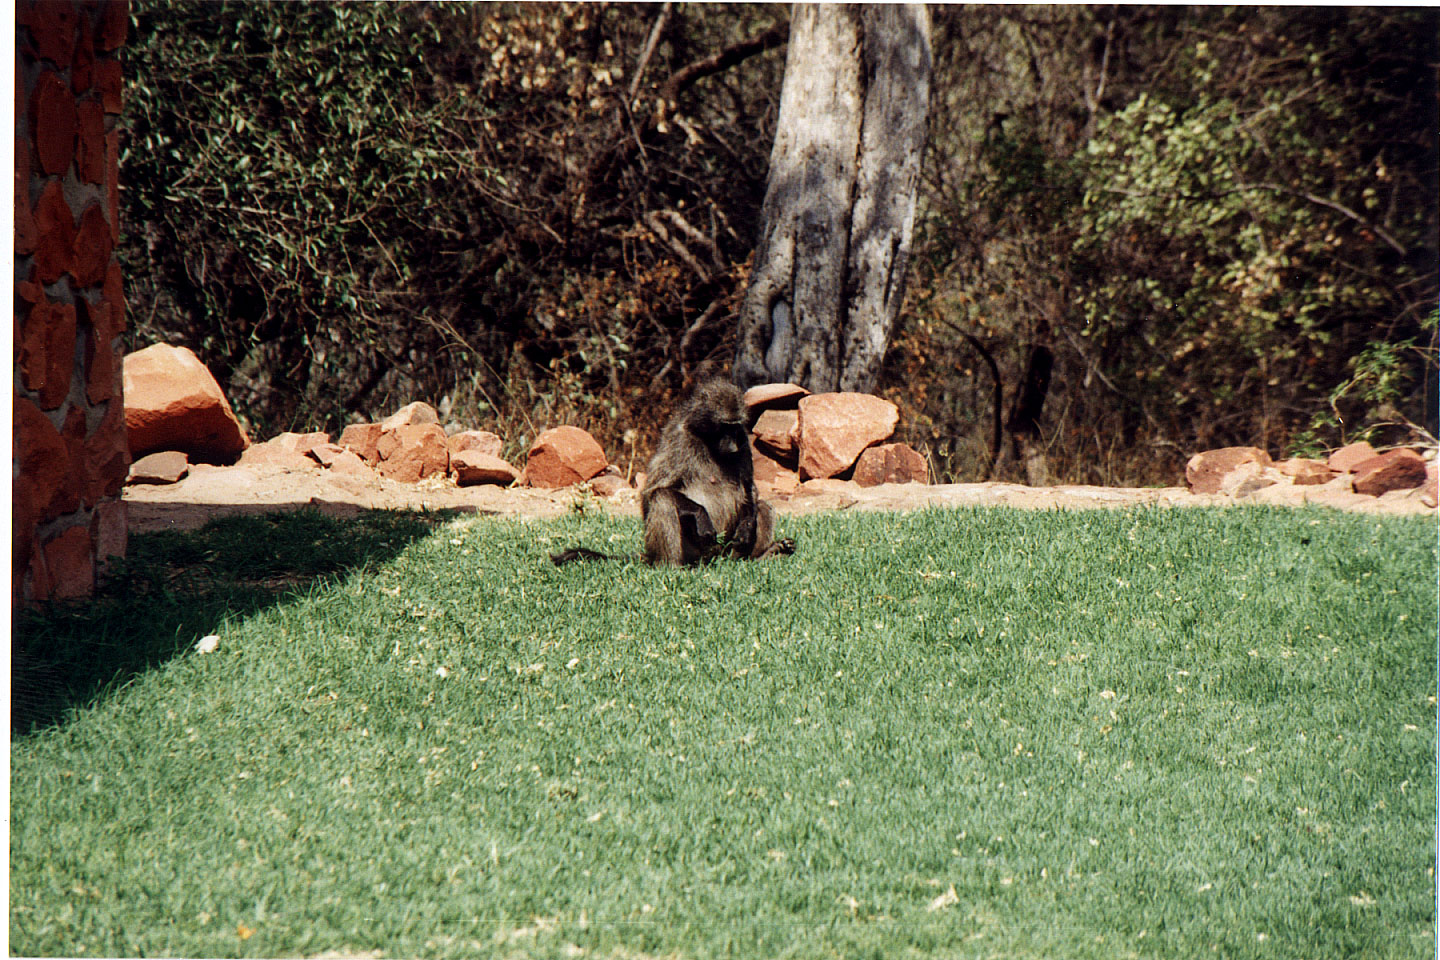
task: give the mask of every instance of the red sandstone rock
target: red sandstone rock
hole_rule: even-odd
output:
[[[189,349],[158,343],[124,357],[122,374],[126,424],[131,452],[137,456],[157,450],[180,450],[190,454],[192,461],[231,463],[250,443],[213,376]]]
[[[561,426],[546,430],[537,437],[529,451],[525,471],[528,483],[533,487],[560,488],[586,481],[600,473],[608,463],[603,450],[588,432],[574,426]]]
[[[125,313],[126,305],[123,292],[123,278],[119,263],[112,260],[107,272],[102,294],[103,301],[110,306],[109,318],[114,335],[126,330]]]
[[[96,62],[91,70],[94,88],[100,93],[103,108],[106,114],[120,114],[122,106],[122,92],[123,86],[121,65],[118,60],[102,60]]]
[[[74,217],[64,196],[60,179],[50,180],[42,192],[36,205],[34,218],[37,230],[37,240],[35,253],[36,279],[43,285],[53,284],[72,267],[76,232]]]
[[[1329,482],[1335,474],[1324,461],[1302,458],[1291,458],[1277,464],[1279,472],[1290,479],[1294,485],[1320,485]]]
[[[74,4],[54,2],[47,0],[24,0],[16,6],[16,19],[19,24],[29,27],[33,50],[37,57],[49,60],[56,66],[62,68],[70,64],[76,33],[78,11]]]
[[[491,432],[471,430],[458,433],[448,437],[447,446],[452,456],[458,453],[469,450],[477,451],[493,457],[500,457],[503,446],[501,438]]]
[[[377,470],[384,477],[403,482],[414,482],[435,474],[445,474],[449,468],[449,454],[445,443],[446,437],[442,428],[433,422],[403,425],[382,435],[381,450],[383,458]],[[395,445],[387,455],[385,441],[394,439]]]
[[[306,455],[313,459],[323,467],[328,467],[341,455],[348,452],[344,447],[328,441],[328,434],[327,441],[315,444],[306,451]]]
[[[48,175],[63,175],[70,166],[74,153],[77,120],[75,100],[65,84],[54,71],[42,71],[36,81],[29,105],[30,129],[41,171]]]
[[[392,431],[402,426],[420,424],[438,424],[439,420],[438,415],[434,408],[421,401],[415,401],[403,407],[380,423],[383,431]]]
[[[90,533],[98,568],[97,572],[103,575],[108,572],[113,558],[123,558],[127,552],[128,542],[128,509],[125,501],[116,499],[97,503],[92,517]]]
[[[79,287],[97,286],[103,283],[110,263],[113,246],[110,229],[99,204],[92,203],[83,211],[74,242],[74,258],[72,272]]]
[[[41,409],[50,410],[58,408],[68,394],[73,371],[76,334],[76,313],[74,305],[44,301],[33,306],[26,319],[19,357],[19,362],[22,382],[27,389],[37,391]]]
[[[177,482],[189,472],[189,464],[187,455],[178,451],[160,451],[142,457],[131,464],[126,484],[172,484]]]
[[[892,402],[871,395],[858,393],[826,393],[804,397],[799,402],[798,432],[799,442],[799,475],[804,480],[830,478],[849,469],[864,449],[891,436],[898,421],[898,408]]]
[[[608,498],[613,497],[623,490],[629,489],[629,485],[619,473],[617,469],[612,466],[600,474],[588,481],[588,487],[597,496]]]
[[[328,433],[305,433],[285,432],[265,442],[252,444],[245,449],[238,462],[240,466],[268,465],[281,467],[290,470],[307,470],[318,469],[317,461],[308,455],[313,449],[329,440]]]
[[[382,425],[377,423],[350,424],[343,429],[338,441],[339,445],[354,452],[366,462],[370,464],[378,463],[380,459],[377,445],[382,433]]]
[[[71,475],[67,476],[65,483],[76,493],[81,506],[89,507],[96,498],[91,495],[94,488],[93,471],[87,456],[85,447],[87,423],[86,412],[82,405],[72,404],[67,412],[61,434],[71,466]]]
[[[498,484],[507,486],[515,482],[519,475],[519,470],[504,460],[478,449],[471,448],[450,453],[450,470],[460,487],[482,484]]]
[[[334,474],[371,478],[375,476],[374,470],[359,456],[354,452],[348,449],[342,449],[340,453],[324,465]]]
[[[81,30],[78,35],[71,63],[71,89],[74,94],[79,95],[89,90],[92,80],[92,69],[94,61],[94,41],[91,31]]]
[[[1197,453],[1188,462],[1186,468],[1186,480],[1192,492],[1198,494],[1210,494],[1220,492],[1226,476],[1243,464],[1254,463],[1260,468],[1270,466],[1272,461],[1267,452],[1254,447],[1228,447]]]
[[[1440,505],[1440,466],[1435,461],[1427,462],[1425,484],[1420,496],[1421,502],[1428,507],[1434,508]]]
[[[754,386],[745,391],[742,396],[742,401],[752,421],[765,411],[773,409],[794,410],[802,398],[810,395],[810,391],[798,385],[785,383],[775,383]]]
[[[83,101],[76,106],[79,140],[79,145],[76,158],[77,174],[80,180],[87,183],[98,184],[104,182],[106,169],[105,130],[105,115],[101,105],[94,101]]]
[[[906,444],[896,443],[870,447],[861,453],[856,463],[853,478],[856,484],[863,487],[875,486],[886,483],[928,483],[928,469],[924,458]]]
[[[798,411],[794,410],[766,409],[760,414],[752,429],[755,445],[763,452],[783,463],[795,463],[798,452]]]
[[[15,137],[15,162],[13,206],[14,210],[14,241],[16,254],[27,255],[34,253],[38,239],[38,230],[30,206],[30,194],[31,168],[30,164],[31,148],[28,140],[23,137]]]
[[[118,494],[125,480],[131,460],[129,450],[124,407],[120,398],[116,397],[108,401],[102,423],[90,433],[85,442],[85,455],[89,476],[86,497],[91,503]]]
[[[107,52],[116,50],[123,45],[127,34],[129,6],[128,0],[108,0],[101,4],[96,34],[96,44],[99,49]]]
[[[105,135],[105,143],[106,169],[108,174],[105,178],[106,204],[113,243],[118,244],[119,234],[118,175],[119,131],[115,130]]]
[[[776,478],[788,473],[796,473],[793,469],[787,467],[760,450],[753,437],[750,444],[752,459],[753,475],[757,482],[774,482]]]
[[[78,301],[80,317],[85,320],[85,356],[86,396],[90,403],[97,404],[120,395],[121,388],[118,352],[114,346],[110,306],[106,303],[92,304],[81,297]]]
[[[68,446],[50,420],[30,401],[18,396],[14,400],[14,412],[12,461],[18,468],[13,478],[12,505],[17,534],[30,535],[27,529],[78,508],[80,499],[75,489],[75,468],[70,459]]]
[[[1328,467],[1338,473],[1351,472],[1358,463],[1376,456],[1376,452],[1368,442],[1362,441],[1346,445],[1330,455],[1327,461]]]
[[[1409,449],[1394,449],[1359,462],[1351,469],[1354,476],[1353,487],[1355,492],[1371,496],[1379,496],[1391,491],[1412,489],[1425,483],[1427,479],[1426,463],[1420,455]]]
[[[88,526],[76,526],[68,529],[44,545],[45,561],[53,583],[53,598],[58,599],[73,599],[92,596],[94,589],[94,568],[93,549]]]

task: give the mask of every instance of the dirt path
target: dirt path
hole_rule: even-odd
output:
[[[624,490],[610,499],[594,497],[580,487],[562,490],[508,489],[490,485],[460,488],[446,478],[412,484],[332,474],[318,467],[312,470],[273,466],[217,467],[195,464],[185,478],[172,485],[131,485],[124,490],[132,532],[196,528],[214,517],[316,506],[330,515],[349,516],[370,509],[451,509],[524,518],[553,518],[568,512],[579,498],[589,498],[617,516],[639,516],[637,491]],[[1315,504],[1346,511],[1435,517],[1436,511],[1421,502],[1421,490],[1397,491],[1378,498],[1352,493],[1342,479],[1323,486],[1273,485],[1238,499],[1222,494],[1194,495],[1185,488],[1112,488],[1081,486],[1032,487],[1006,483],[967,483],[926,486],[911,484],[863,488],[844,480],[811,481],[788,499],[761,489],[783,515],[842,509],[901,511],[926,507],[999,506],[1039,509],[1089,509],[1149,505],[1165,507],[1249,504],[1296,506]]]

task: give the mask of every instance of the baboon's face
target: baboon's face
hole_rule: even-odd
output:
[[[714,381],[704,385],[696,392],[691,414],[687,419],[687,428],[701,440],[717,459],[725,460],[737,458],[741,453],[747,452],[748,436],[740,393],[733,385],[723,381]]]

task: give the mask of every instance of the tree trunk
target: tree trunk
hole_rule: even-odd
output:
[[[743,387],[768,382],[794,382],[815,391],[872,391],[902,302],[912,232],[931,71],[930,15],[924,6],[795,5],[777,128],[752,275],[740,313],[734,380]]]
[[[1039,421],[1048,392],[1054,357],[1050,348],[1036,344],[1030,348],[1025,376],[1016,395],[1007,427],[1011,435],[1015,460],[1023,467],[1027,484],[1033,486],[1047,486],[1050,482],[1046,448],[1041,434]]]

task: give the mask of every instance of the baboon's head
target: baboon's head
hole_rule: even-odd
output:
[[[717,378],[704,381],[695,387],[686,406],[685,429],[700,439],[718,459],[734,458],[743,453],[748,454],[748,439],[745,413],[739,389],[729,381]]]

